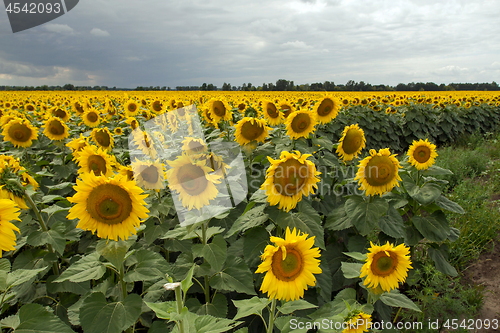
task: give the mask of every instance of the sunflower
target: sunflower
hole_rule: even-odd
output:
[[[139,127],[139,123],[135,117],[127,117],[125,121],[131,128],[133,130],[134,130]]]
[[[418,142],[414,140],[408,151],[409,160],[410,164],[417,168],[419,170],[423,170],[427,169],[435,163],[435,159],[438,155],[436,151],[436,145],[430,143],[426,138],[424,142],[421,138]]]
[[[181,148],[183,152],[192,155],[190,154],[195,154],[204,153],[208,151],[207,145],[203,139],[199,138],[186,137],[182,142],[182,148]]]
[[[0,259],[2,255],[2,251],[8,251],[15,250],[16,240],[16,236],[14,232],[15,231],[19,232],[20,230],[13,224],[10,222],[15,220],[20,221],[19,214],[19,209],[13,200],[5,199],[0,199]]]
[[[80,168],[78,171],[80,174],[87,173],[91,173],[97,175],[103,175],[108,177],[113,175],[113,165],[115,164],[115,160],[114,156],[106,154],[106,151],[101,148],[94,146],[90,145],[83,148],[79,153],[77,158],[77,162]]]
[[[259,119],[251,117],[243,117],[235,126],[235,140],[242,146],[249,143],[253,141],[259,142],[263,142],[268,136],[268,132],[271,128],[268,127],[266,121],[263,119]]]
[[[132,132],[132,140],[129,144],[129,148],[131,145],[136,147],[136,149],[140,150],[144,155],[148,156],[153,159],[157,159],[157,152],[155,148],[155,145],[150,134],[146,132],[139,129],[137,129]]]
[[[31,124],[28,120],[17,118],[14,119],[6,124],[2,133],[4,137],[4,141],[10,141],[14,146],[19,147],[29,147],[32,145],[32,141],[38,139],[38,129]]]
[[[378,246],[371,243],[371,247],[367,256],[366,263],[362,266],[361,271],[360,278],[366,277],[363,283],[364,285],[368,285],[369,288],[375,288],[380,285],[383,290],[388,292],[393,289],[397,289],[399,282],[404,282],[406,279],[408,270],[412,268],[410,258],[410,249],[403,244],[401,244],[396,247],[388,242],[382,246]]]
[[[129,180],[134,180],[134,173],[131,166],[128,166],[118,165],[119,174],[120,174],[126,177],[128,181]]]
[[[265,118],[269,124],[269,125],[274,126],[278,125],[282,122],[284,118],[284,114],[278,110],[278,109],[274,103],[270,101],[266,100],[265,99],[262,103],[261,107]]]
[[[358,310],[355,310],[344,319],[347,327],[341,333],[359,333],[368,332],[372,325],[372,320],[370,315]]]
[[[163,164],[158,161],[153,162],[147,161],[149,162],[134,160],[131,165],[135,180],[138,186],[144,189],[152,189],[159,190],[165,188],[165,175],[164,168]]]
[[[364,131],[358,127],[358,124],[353,124],[355,125],[346,126],[343,131],[341,139],[339,141],[339,145],[336,152],[344,161],[349,161],[358,155],[365,146],[366,140],[364,135]]]
[[[175,112],[168,112],[166,115],[167,122],[168,126],[168,129],[173,133],[177,132],[179,126],[177,118],[175,114]]]
[[[114,145],[114,140],[113,136],[109,130],[105,127],[103,128],[94,128],[91,133],[91,136],[95,143],[100,147],[107,150],[111,150],[111,149]]]
[[[128,117],[132,117],[138,115],[140,112],[140,108],[139,104],[135,101],[131,99],[132,100],[127,101],[124,106],[125,114]]]
[[[391,155],[389,148],[380,149],[378,153],[373,149],[369,150],[371,155],[362,160],[358,166],[358,170],[356,174],[355,180],[358,180],[361,189],[366,191],[365,193],[367,196],[372,195],[381,195],[392,190],[395,186],[399,187],[398,180],[401,181],[398,171],[401,167],[398,160],[395,158],[395,154]]]
[[[75,113],[80,114],[80,115],[84,113],[85,112],[84,107],[80,101],[78,100],[74,100],[71,104],[71,106]]]
[[[117,241],[120,239],[126,240],[131,234],[135,235],[142,219],[147,219],[149,210],[146,207],[144,199],[147,195],[143,194],[143,190],[132,181],[127,180],[123,175],[116,175],[110,178],[103,176],[97,176],[92,173],[83,173],[74,188],[76,192],[73,196],[68,198],[68,201],[75,204],[69,211],[68,220],[79,218],[78,228],[91,231],[96,232],[98,237]]]
[[[308,238],[308,234],[302,234],[294,228],[292,232],[288,226],[285,233],[285,239],[278,237],[271,237],[270,239],[275,245],[267,245],[261,257],[263,262],[257,268],[256,273],[265,273],[265,275],[260,290],[268,295],[269,299],[286,300],[298,300],[304,296],[304,290],[308,290],[308,286],[315,286],[316,282],[316,277],[312,274],[319,274],[323,271],[319,268],[320,262],[320,252],[319,248],[313,248],[315,236]]]
[[[118,136],[121,136],[123,133],[123,129],[120,127],[116,127],[113,131],[114,134]]]
[[[166,161],[172,168],[166,172],[170,190],[178,192],[183,206],[191,210],[194,208],[199,209],[209,204],[211,200],[215,199],[218,195],[218,191],[215,185],[220,183],[220,175],[211,174],[212,170],[210,167],[206,166],[205,161],[199,160],[193,160],[189,155],[181,155],[173,161]]]
[[[321,124],[325,124],[331,122],[337,116],[341,106],[339,101],[335,98],[331,96],[326,96],[317,102],[314,107],[313,112],[317,115],[317,119]]]
[[[45,127],[43,132],[45,136],[52,140],[56,140],[59,141],[63,140],[69,136],[69,129],[67,125],[60,119],[56,117],[50,117],[45,123]]]
[[[59,107],[52,107],[54,108],[50,109],[50,114],[54,117],[60,118],[63,122],[67,122],[70,119],[71,115],[70,113],[63,109]]]
[[[268,156],[271,165],[266,172],[266,181],[262,184],[261,189],[266,191],[267,200],[271,205],[275,205],[279,204],[279,209],[283,209],[287,211],[296,207],[297,203],[302,200],[302,196],[309,196],[310,193],[314,193],[314,188],[318,189],[316,184],[321,180],[317,177],[322,173],[316,171],[316,166],[312,162],[306,159],[312,154],[302,154],[297,151],[291,153],[286,151],[282,151],[279,159],[274,160]]]
[[[89,145],[86,137],[85,137],[81,134],[80,133],[80,137],[72,139],[71,141],[66,144],[66,146],[70,148],[72,152],[74,158],[72,159],[76,159],[79,155],[80,151],[85,147]]]
[[[283,117],[286,118],[293,112],[295,111],[293,104],[285,100],[286,101],[281,101],[278,105],[279,111],[280,109],[283,114]]]
[[[84,112],[81,116],[85,125],[86,125],[93,128],[98,126],[101,120],[99,111],[93,108],[89,108],[88,110]]]
[[[286,125],[287,133],[291,139],[297,139],[302,137],[307,138],[309,134],[314,132],[316,123],[317,123],[316,114],[305,110],[299,110],[294,112],[287,118],[285,123]]]
[[[150,108],[153,113],[158,114],[162,112],[163,110],[163,106],[161,100],[157,99],[153,100],[152,100],[150,104]]]
[[[233,119],[232,116],[231,108],[225,100],[213,98],[207,102],[209,115],[213,119],[214,123],[218,123],[222,120],[228,121]],[[182,117],[184,115],[178,114]]]

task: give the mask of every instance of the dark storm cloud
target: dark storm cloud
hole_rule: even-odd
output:
[[[497,22],[500,11],[500,3],[496,1],[397,1],[299,0],[287,2],[279,1],[175,1],[89,0],[81,3],[69,13],[46,24],[14,35],[5,28],[5,12],[0,27],[0,84],[15,85],[64,84],[119,86],[117,87],[196,85],[206,82],[221,86],[224,81],[238,86],[247,81],[257,85],[282,78],[301,83],[329,80],[340,84],[350,80],[390,84],[415,81],[453,82],[498,80],[500,69],[496,61],[500,48],[500,26]]]

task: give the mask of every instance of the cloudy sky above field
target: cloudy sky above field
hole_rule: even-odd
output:
[[[113,87],[200,85],[204,82],[221,86],[224,81],[236,86],[250,82],[256,86],[282,79],[293,80],[295,84],[331,81],[343,85],[349,80],[374,84],[390,84],[431,81],[436,83],[500,81],[500,0],[290,0],[181,0],[81,0],[75,8],[63,16],[37,27],[13,34],[2,4],[0,15],[0,85],[62,85],[66,83],[77,85],[105,85]]]

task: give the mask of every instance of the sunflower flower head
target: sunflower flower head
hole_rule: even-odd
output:
[[[368,332],[371,327],[372,323],[371,315],[365,313],[359,310],[353,310],[344,320],[346,328],[341,333],[359,333]]]
[[[363,284],[368,286],[370,288],[377,288],[379,285],[383,290],[388,292],[393,289],[397,289],[399,285],[399,282],[404,282],[406,279],[408,270],[412,268],[410,258],[410,249],[403,244],[394,247],[394,245],[388,242],[384,245],[380,246],[372,244],[367,255],[366,263],[362,266],[360,276],[361,278],[365,277]]]
[[[427,169],[435,163],[435,159],[438,155],[436,151],[436,146],[428,141],[428,139],[423,140],[421,138],[418,142],[414,140],[408,151],[409,160],[410,164],[419,170],[423,170]]]
[[[317,117],[315,113],[304,110],[299,110],[290,114],[286,120],[286,128],[288,136],[293,139],[308,138],[310,134],[315,131],[315,126],[317,123]]]
[[[243,117],[235,126],[235,140],[242,146],[249,143],[253,141],[260,142],[264,142],[268,135],[270,129],[264,119],[259,119],[251,117]]]
[[[8,251],[15,250],[16,240],[16,236],[14,231],[19,232],[21,231],[13,224],[11,222],[15,220],[20,221],[19,214],[20,216],[19,209],[15,202],[9,199],[0,199],[0,259],[2,255],[2,251]]]
[[[2,134],[4,137],[4,141],[8,141],[12,143],[15,147],[29,147],[33,144],[31,143],[38,138],[38,129],[32,125],[28,120],[20,118],[14,118],[14,119],[5,124]]]
[[[316,103],[314,107],[313,112],[317,114],[317,119],[321,124],[325,124],[331,122],[337,116],[341,106],[339,100],[331,96],[325,96]]]
[[[289,210],[295,208],[297,204],[301,201],[303,196],[309,196],[310,193],[314,193],[314,189],[317,189],[317,183],[321,180],[317,177],[321,174],[317,171],[314,163],[308,160],[311,154],[302,154],[297,151],[291,152],[283,151],[280,156],[280,159],[274,160],[268,156],[271,165],[266,172],[266,179],[260,188],[266,192],[267,200],[271,205],[279,205],[279,209]]]
[[[342,158],[344,162],[349,161],[356,157],[366,145],[366,140],[364,135],[364,131],[358,127],[358,124],[353,124],[344,128],[341,139],[339,141],[339,145],[336,151],[337,154]]]
[[[66,125],[64,121],[57,117],[51,117],[45,122],[45,127],[43,132],[45,136],[52,140],[59,141],[63,140],[69,136],[69,129],[67,125]]]
[[[399,186],[398,181],[402,181],[398,173],[400,166],[395,154],[391,155],[389,148],[384,149],[380,149],[377,153],[374,149],[370,149],[370,155],[364,159],[359,163],[355,179],[360,185],[360,189],[365,191],[365,195],[382,195],[392,190],[395,186]]]
[[[143,193],[142,189],[136,185],[134,181],[129,181],[123,176],[119,174],[112,177],[98,176],[92,173],[83,173],[74,188],[76,192],[74,196],[67,198],[69,202],[76,204],[69,210],[68,219],[79,219],[78,228],[91,231],[101,238],[114,240],[118,241],[120,238],[126,240],[131,235],[135,235],[142,220],[147,218],[149,210],[147,209],[144,199],[147,195]]]
[[[308,238],[308,234],[302,234],[294,228],[292,232],[287,226],[284,239],[279,237],[271,237],[270,239],[275,245],[267,245],[261,257],[262,262],[257,268],[256,273],[264,273],[265,275],[260,290],[268,295],[269,299],[286,300],[296,300],[304,296],[304,292],[309,286],[313,287],[316,283],[316,279],[314,275],[322,273],[319,260],[320,254],[319,248],[313,248],[315,236]]]

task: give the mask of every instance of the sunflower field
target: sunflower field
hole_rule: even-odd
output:
[[[247,92],[4,92],[0,93],[0,332],[107,332],[192,333],[241,332],[356,332],[377,331],[383,321],[396,323],[400,308],[422,311],[405,293],[405,281],[424,260],[431,260],[438,271],[453,277],[459,273],[448,261],[448,249],[444,241],[457,241],[461,231],[449,225],[445,212],[464,213],[463,208],[446,197],[444,177],[452,172],[434,165],[439,157],[435,148],[452,143],[467,134],[497,132],[500,128],[500,94],[490,92],[348,93]]]

